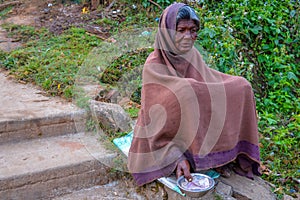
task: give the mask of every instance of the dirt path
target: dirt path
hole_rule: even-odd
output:
[[[29,1],[31,0],[25,0],[20,3],[21,4],[14,5],[10,11],[7,14],[1,21],[2,25],[4,23],[13,23],[19,25],[30,25],[35,26],[37,25],[36,22],[40,16],[40,12],[39,11],[42,5],[46,3],[43,1],[35,0]]]
[[[117,14],[114,14],[120,6],[127,6],[116,3],[108,8],[104,6],[104,9],[90,11],[89,5],[69,3],[63,4],[57,0],[49,0],[45,1],[35,0],[23,0],[21,4],[14,5],[12,9],[5,17],[6,18],[0,20],[0,25],[5,24],[27,25],[39,28],[43,27],[46,28],[55,35],[60,34],[71,27],[79,27],[83,28],[88,32],[97,36],[102,39],[107,39],[109,36],[109,30],[113,28],[109,25],[102,27],[97,24],[97,20],[104,18],[110,18],[119,21],[124,19],[121,13]],[[17,42],[17,38],[13,39],[8,37],[4,29],[0,27],[0,49],[4,51],[10,51],[23,45]],[[83,8],[87,9],[87,13],[82,12]]]
[[[7,52],[9,52],[21,46],[22,46],[22,44],[18,42],[15,42],[11,37],[10,39],[7,35],[7,32],[2,28],[0,26],[0,50]]]
[[[35,24],[39,16],[37,12],[37,11],[41,1],[34,0],[32,1],[24,1],[24,3],[19,5],[15,5],[12,10],[8,15],[10,16],[8,17],[0,20],[0,26],[3,24],[8,24],[12,23],[18,25],[37,25]],[[4,51],[9,52],[17,48],[22,46],[22,44],[16,40],[12,38],[8,37],[8,35],[6,31],[1,27],[0,28],[0,50]]]

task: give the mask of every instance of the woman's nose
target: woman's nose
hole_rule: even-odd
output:
[[[191,35],[191,31],[185,31],[184,34],[184,38],[191,38],[192,34]]]

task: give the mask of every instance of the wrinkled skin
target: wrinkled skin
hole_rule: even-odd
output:
[[[197,38],[197,34],[198,28],[194,21],[191,19],[183,19],[179,21],[178,24],[176,28],[175,41],[175,45],[178,50],[182,53],[186,53],[187,52],[193,47],[194,43]]]

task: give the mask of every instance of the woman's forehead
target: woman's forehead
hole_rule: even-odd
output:
[[[195,22],[193,21],[195,20],[189,19],[182,19],[178,22],[177,27],[178,29],[179,27],[182,28],[188,28],[195,27],[197,26]]]

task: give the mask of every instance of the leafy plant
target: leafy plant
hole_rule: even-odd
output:
[[[174,0],[154,0],[151,2],[148,0],[143,0],[142,3],[142,4],[145,8],[149,7],[154,4],[158,5],[164,8],[171,4],[172,3],[176,1]]]
[[[135,107],[131,107],[125,110],[127,111],[125,112],[129,113],[130,117],[133,118],[137,118],[138,117],[138,113],[140,109]]]

